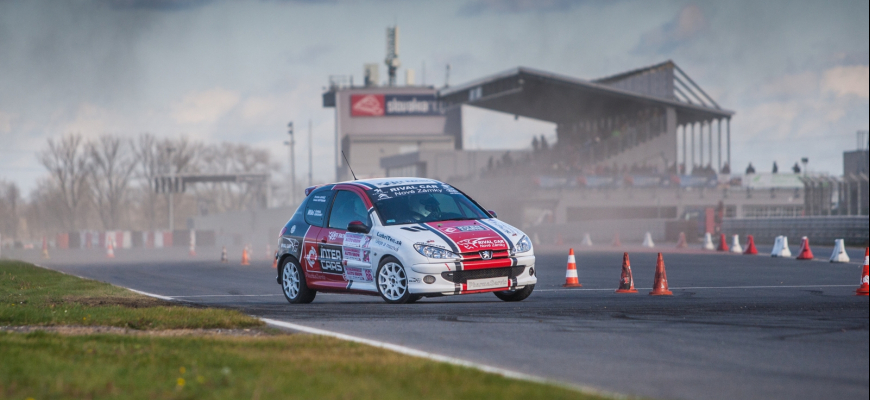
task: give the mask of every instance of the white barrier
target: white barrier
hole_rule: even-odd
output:
[[[771,257],[791,257],[792,255],[788,246],[788,240],[786,236],[777,236],[775,242],[773,249],[771,253]]]
[[[593,241],[592,243],[591,237],[589,233],[585,233],[583,239],[581,243],[581,247],[582,246],[590,247],[593,246]]]
[[[835,239],[835,247],[832,254],[830,258],[830,263],[847,263],[851,261],[848,255],[845,250],[844,239]]]
[[[712,239],[711,233],[707,232],[705,234],[703,248],[705,250],[711,251],[715,251],[716,249],[715,245],[713,244]]]
[[[739,236],[740,235],[733,235],[732,240],[731,249],[730,247],[730,252],[739,254],[743,253],[743,249],[740,243]]]
[[[644,240],[642,244],[642,247],[650,248],[654,248],[656,246],[655,245],[652,239],[651,234],[650,232],[646,232]]]

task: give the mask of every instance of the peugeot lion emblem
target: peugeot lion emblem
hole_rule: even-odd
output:
[[[482,251],[481,250],[480,255],[483,260],[488,260],[492,259],[493,253],[492,251],[488,250],[484,251]]]

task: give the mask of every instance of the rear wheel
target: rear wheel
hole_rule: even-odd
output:
[[[534,289],[535,285],[528,285],[521,289],[509,291],[494,292],[495,296],[504,301],[509,302],[518,302],[524,300],[530,296]]]
[[[293,304],[307,304],[313,301],[317,292],[307,287],[307,283],[303,271],[297,262],[291,258],[287,258],[284,262],[281,279],[283,292],[287,301]]]
[[[381,263],[376,274],[378,292],[387,303],[394,304],[406,304],[412,302],[412,296],[409,291],[407,274],[402,264],[396,259],[392,257],[387,257]]]

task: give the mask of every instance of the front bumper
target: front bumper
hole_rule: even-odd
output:
[[[409,282],[409,289],[412,294],[425,295],[451,295],[480,293],[513,290],[537,284],[536,272],[530,274],[530,269],[534,268],[535,262],[534,254],[529,256],[517,257],[513,266],[506,267],[479,269],[461,269],[454,263],[423,263],[412,265],[407,270]],[[481,279],[493,277],[507,277],[507,286],[481,289],[468,289],[467,279]],[[423,280],[428,276],[434,277],[434,283],[428,284]]]

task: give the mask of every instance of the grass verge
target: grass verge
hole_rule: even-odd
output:
[[[84,326],[109,326],[145,330],[170,329],[226,329],[260,327],[262,322],[237,311],[220,309],[187,307],[137,294],[128,290],[97,281],[83,279],[16,261],[0,261],[0,325],[25,326],[77,325]]]
[[[331,338],[308,335],[283,335],[264,337],[226,336],[191,336],[175,337],[101,334],[83,335],[63,335],[38,331],[25,334],[0,331],[0,398],[7,399],[286,399],[496,399],[500,400],[565,399],[593,400],[602,398],[555,386],[514,380],[472,369],[407,356],[381,349]],[[0,325],[34,326],[92,325],[154,330],[223,328],[230,329],[261,326],[261,321],[233,311],[179,306],[146,297],[103,283],[77,278],[18,262],[0,262]]]
[[[0,332],[0,397],[12,399],[200,399],[499,399],[595,399],[599,398],[557,387],[513,380],[474,370],[410,357],[371,347],[329,338],[307,335],[288,335],[261,339],[234,337],[184,338],[109,335],[67,336],[38,332],[25,335]]]

